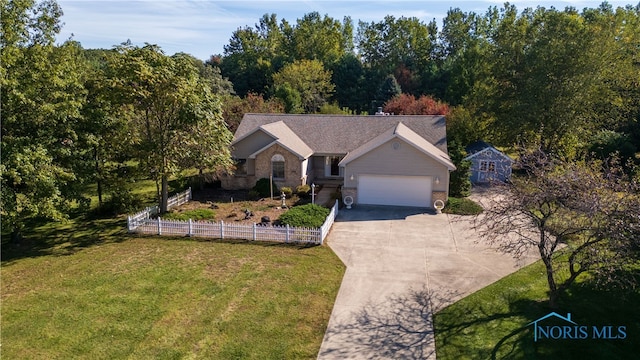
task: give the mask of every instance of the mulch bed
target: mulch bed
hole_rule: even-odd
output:
[[[203,208],[208,208],[215,211],[215,218],[208,220],[217,222],[221,221],[243,224],[247,224],[260,223],[262,218],[266,216],[273,222],[277,223],[277,220],[287,209],[280,208],[282,203],[280,199],[273,199],[248,200],[248,190],[226,190],[218,188],[206,188],[202,190],[193,190],[193,198],[190,202],[174,208],[169,212],[183,212]],[[285,200],[288,208],[310,202],[307,200],[301,200],[296,196]],[[252,216],[247,218],[245,211],[251,212]]]

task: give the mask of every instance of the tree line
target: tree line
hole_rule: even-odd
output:
[[[508,3],[501,7],[491,7],[483,14],[455,9],[449,10],[440,30],[434,20],[426,24],[417,18],[387,16],[379,22],[354,22],[349,16],[339,21],[312,11],[292,24],[274,14],[265,14],[254,27],[243,27],[234,32],[222,55],[212,56],[208,63],[220,67],[222,76],[231,80],[239,97],[252,93],[282,100],[288,112],[325,112],[342,110],[352,113],[374,113],[378,107],[386,107],[385,112],[399,113],[403,108],[416,107],[417,100],[423,97],[450,105],[449,134],[465,145],[480,138],[508,148],[516,144],[536,145],[548,152],[574,157],[614,144],[626,158],[632,158],[640,141],[640,5],[615,8],[605,2],[597,8],[576,9],[528,8],[521,11]],[[405,97],[402,107],[388,102],[402,93]],[[420,113],[439,113],[431,107]],[[412,95],[416,100],[406,101]]]

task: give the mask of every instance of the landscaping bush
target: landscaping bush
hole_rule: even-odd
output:
[[[451,214],[462,215],[476,215],[482,213],[483,209],[481,206],[472,200],[467,198],[459,198],[449,197],[447,203],[442,212]]]
[[[293,194],[293,190],[289,187],[282,187],[281,190],[281,192],[283,192],[287,198],[291,198],[292,194]]]
[[[97,209],[97,212],[101,214],[111,214],[115,215],[128,213],[132,213],[138,211],[142,208],[143,201],[139,195],[134,194],[129,190],[125,188],[118,188],[111,193],[109,199],[103,203],[101,207]]]
[[[301,185],[296,188],[296,192],[299,198],[309,198],[311,195],[311,188],[310,186],[305,184],[306,185]]]
[[[449,187],[451,195],[457,197],[466,197],[470,195],[472,185],[470,180],[471,172],[471,162],[463,159],[467,156],[467,154],[463,147],[456,141],[451,141],[449,144],[449,154],[453,163],[456,167],[455,171],[451,172],[450,177],[450,183]]]
[[[302,227],[317,228],[321,226],[330,212],[330,210],[315,204],[305,204],[307,205],[297,206],[292,208],[279,217],[279,221],[284,225],[288,224],[289,226]]]
[[[259,192],[254,190],[252,190],[248,192],[247,196],[248,200],[256,200],[260,199],[261,196]]]
[[[178,213],[169,212],[161,216],[164,219],[173,220],[177,220],[186,221],[190,219],[194,220],[198,220],[215,219],[215,212],[210,209],[193,209],[195,210],[190,210]]]
[[[256,183],[252,190],[258,192],[259,196],[264,198],[269,197],[271,196],[270,185],[270,179],[266,178],[260,178]],[[275,183],[274,182],[272,186],[273,194],[275,195],[279,194],[278,188],[277,187]]]

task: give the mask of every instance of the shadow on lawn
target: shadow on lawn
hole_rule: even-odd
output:
[[[559,309],[550,309],[546,303],[530,300],[521,300],[509,301],[509,309],[505,312],[488,311],[482,304],[463,306],[459,303],[436,314],[438,344],[438,357],[442,359],[455,359],[462,358],[485,359],[622,359],[635,358],[640,351],[640,310],[637,305],[640,301],[640,296],[637,291],[621,290],[616,291],[597,289],[592,283],[584,282],[575,286],[560,299]],[[571,313],[571,319],[581,326],[587,326],[588,337],[584,339],[540,339],[534,342],[534,327],[530,323],[550,313],[554,311],[562,316]],[[593,326],[601,327],[612,326],[615,336],[618,326],[626,326],[626,339],[606,339],[593,337]],[[542,325],[555,326],[567,326],[566,322],[551,319],[545,321]]]
[[[122,217],[112,218],[102,218],[75,214],[67,222],[34,222],[25,229],[23,237],[19,243],[12,243],[9,236],[2,236],[1,259],[4,265],[23,258],[36,257],[50,255],[64,256],[73,254],[83,249],[96,245],[111,242],[121,242],[127,240],[126,219]]]
[[[270,247],[276,247],[289,248],[301,250],[309,249],[322,246],[314,243],[310,243],[290,242],[289,243],[273,241],[256,241],[252,240],[227,238],[223,239],[182,236],[166,236],[158,237],[157,235],[143,234],[136,234],[131,236],[146,238],[152,238],[170,241],[180,241],[203,242],[208,242],[225,244],[253,246]]]

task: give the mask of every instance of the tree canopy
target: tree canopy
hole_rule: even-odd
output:
[[[2,175],[2,191],[1,202],[3,227],[11,229],[15,240],[19,240],[22,229],[30,219],[39,218],[64,219],[69,201],[78,198],[77,188],[73,186],[76,175],[74,171],[74,149],[78,136],[75,128],[85,96],[82,80],[83,72],[78,44],[70,41],[55,47],[54,36],[60,29],[61,8],[53,1],[38,2],[32,1],[8,2],[2,1],[2,34],[0,40],[3,49],[0,56],[1,76],[1,95],[2,142],[0,171]]]
[[[131,129],[135,142],[134,150],[137,158],[151,177],[160,182],[160,203],[161,212],[166,212],[168,195],[168,179],[182,169],[188,167],[214,168],[231,166],[229,145],[232,137],[223,120],[219,99],[211,93],[211,84],[203,78],[190,57],[183,54],[177,54],[171,57],[166,56],[157,46],[147,45],[141,48],[125,44],[116,49],[108,59],[110,80],[121,106],[130,108]]]

